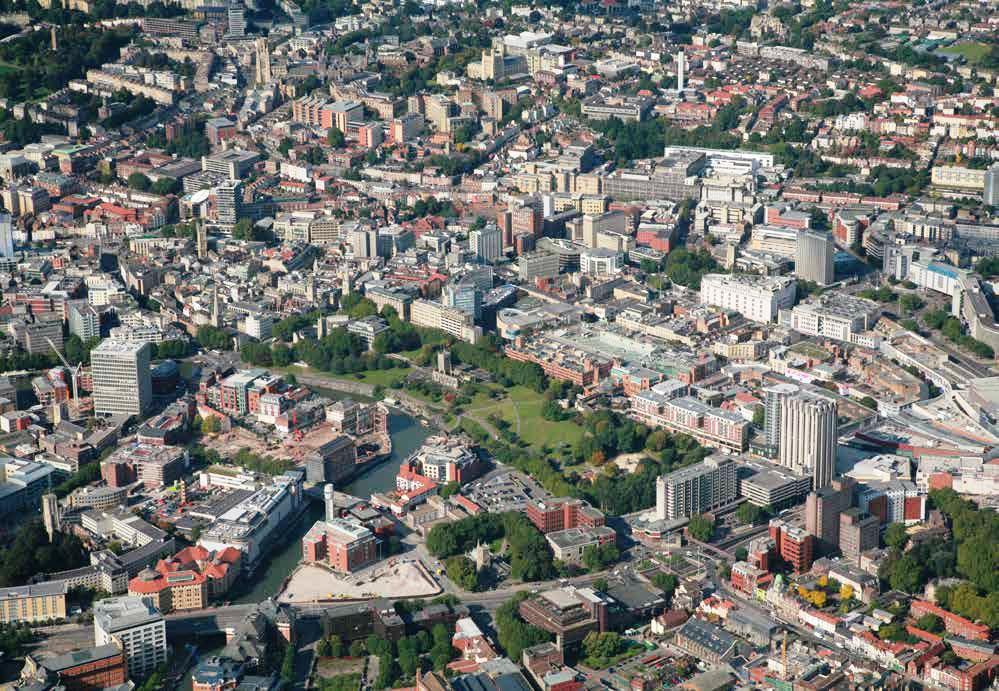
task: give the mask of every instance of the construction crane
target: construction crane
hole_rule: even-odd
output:
[[[82,366],[82,362],[75,367],[71,366],[50,338],[46,337],[46,340],[52,349],[64,365],[70,372],[74,400],[79,400],[78,389],[78,384],[79,372]]]

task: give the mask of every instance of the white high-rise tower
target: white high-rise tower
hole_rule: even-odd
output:
[[[685,60],[685,54],[681,49],[677,54],[676,58],[677,70],[677,92],[680,93],[684,91],[685,86],[684,82]]]
[[[780,412],[780,464],[799,474],[811,474],[813,478],[813,490],[818,490],[829,485],[835,474],[837,435],[837,406],[835,402],[802,392],[782,401]]]

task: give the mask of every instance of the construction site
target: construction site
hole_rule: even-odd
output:
[[[442,589],[421,562],[389,559],[352,574],[338,574],[319,564],[302,564],[293,573],[278,598],[280,602],[295,603],[320,602],[342,600],[359,600],[377,598],[403,598],[432,596],[440,593]]]

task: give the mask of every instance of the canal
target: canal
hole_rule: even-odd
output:
[[[406,415],[392,413],[389,418],[389,427],[393,449],[389,458],[370,469],[350,483],[336,489],[355,496],[367,498],[371,493],[393,489],[399,464],[422,444],[432,431],[421,426],[417,420]],[[233,601],[239,603],[258,602],[276,594],[284,578],[294,570],[301,558],[301,539],[311,526],[322,517],[323,509],[321,502],[312,502],[305,514],[301,516],[280,547],[276,548],[268,562],[257,569],[255,580],[239,591]]]

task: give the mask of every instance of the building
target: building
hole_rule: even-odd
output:
[[[983,192],[987,171],[982,169],[975,169],[958,166],[934,166],[931,170],[931,182],[932,186],[963,192]]]
[[[673,520],[711,511],[734,500],[737,494],[736,464],[730,459],[719,456],[712,456],[698,464],[679,469],[657,479],[656,486],[657,498],[656,511],[658,520]]]
[[[759,276],[751,274],[707,274],[701,280],[700,303],[737,311],[752,321],[767,323],[775,321],[781,309],[788,309],[793,306],[796,295],[796,283],[793,278],[776,276]]]
[[[66,582],[58,581],[0,589],[0,624],[39,623],[57,619],[63,619],[67,616],[66,599],[68,590]]]
[[[3,212],[0,216],[0,258],[14,258],[14,253],[13,226],[11,215]]]
[[[546,534],[573,528],[591,528],[604,525],[604,515],[598,510],[590,506],[585,500],[572,498],[561,498],[540,500],[528,503],[525,510],[527,517],[542,533]]]
[[[326,482],[336,483],[352,476],[355,471],[357,455],[356,445],[353,439],[345,434],[341,435],[325,443],[305,456],[306,479],[315,483]],[[351,430],[356,430],[357,426],[348,427],[342,423],[340,429],[336,429],[336,422],[333,430],[346,432],[350,434],[361,434]],[[328,408],[326,420],[330,420],[330,413]]]
[[[100,464],[102,477],[109,487],[116,488],[140,482],[148,489],[155,489],[174,484],[181,479],[188,465],[188,453],[183,447],[137,443],[131,443],[118,448]]]
[[[26,681],[55,682],[67,691],[87,691],[110,688],[125,684],[128,680],[127,665],[124,653],[117,645],[107,644],[73,651],[63,654],[37,660],[31,655],[25,656],[25,665],[21,672],[21,679]]]
[[[803,280],[811,281],[820,285],[828,285],[834,282],[834,263],[835,247],[831,233],[807,229],[800,231],[797,235],[795,251],[795,274]]]
[[[234,148],[221,150],[209,156],[202,156],[202,170],[222,176],[231,181],[237,181],[243,179],[252,169],[260,157],[259,153]]]
[[[691,396],[669,397],[642,392],[631,397],[631,414],[639,421],[650,426],[663,427],[675,432],[689,434],[706,446],[737,452],[745,450],[748,442],[749,422],[736,413],[719,408],[714,408]]]
[[[228,27],[227,35],[234,37],[244,37],[246,34],[247,22],[245,14],[246,8],[240,3],[234,2],[227,7]]]
[[[232,226],[243,217],[243,191],[242,182],[235,180],[231,180],[217,185],[214,190],[215,208],[215,219],[219,225]]]
[[[832,481],[829,486],[820,488],[810,493],[806,500],[805,519],[806,531],[817,539],[819,548],[826,552],[833,550],[839,546],[840,515],[853,505],[856,481],[849,477],[841,477]]]
[[[674,634],[673,643],[679,649],[696,658],[714,664],[721,664],[734,657],[737,651],[738,639],[723,630],[704,620],[692,616]]]
[[[604,632],[608,627],[608,600],[592,589],[567,586],[562,588],[541,592],[520,603],[519,612],[524,620],[555,635],[556,639],[555,644],[561,650],[578,645],[591,631]]]
[[[472,316],[457,308],[445,306],[441,303],[423,299],[417,299],[412,302],[410,310],[410,320],[416,326],[439,329],[448,333],[463,341],[475,343],[479,340],[482,332],[481,328],[474,325]]]
[[[876,302],[838,293],[827,293],[821,295],[814,301],[797,305],[790,312],[789,326],[802,334],[827,338],[848,342],[852,342],[854,337],[871,328],[880,314],[880,309]]]
[[[797,394],[800,390],[797,385],[781,383],[769,387],[764,390],[764,430],[765,444],[775,455],[780,446],[781,415],[784,402],[789,398]]]
[[[909,615],[912,619],[917,619],[926,614],[932,614],[942,620],[948,633],[967,639],[974,640],[988,641],[990,637],[989,627],[983,624],[977,624],[965,618],[950,612],[936,605],[920,599],[913,599],[910,606]]]
[[[70,333],[77,336],[85,342],[89,339],[100,337],[100,318],[96,310],[85,300],[76,300],[67,302],[67,314]]]
[[[198,541],[198,545],[212,551],[220,552],[227,547],[233,547],[243,553],[242,565],[244,570],[253,570],[288,520],[300,513],[303,501],[303,491],[304,473],[300,470],[293,470],[272,478],[271,483],[260,488],[224,512],[202,535]]]
[[[129,678],[142,679],[150,675],[168,659],[168,650],[165,632],[165,622],[162,615],[153,605],[150,599],[130,596],[122,596],[94,602],[94,629],[96,646],[115,644],[123,650],[127,658]]]
[[[770,520],[769,529],[769,534],[774,543],[777,554],[781,559],[789,564],[796,573],[805,573],[810,569],[814,558],[814,537],[801,528],[790,525],[780,518]]]
[[[469,233],[469,249],[475,256],[477,260],[488,263],[493,263],[503,255],[502,231],[495,225],[488,225],[483,228],[474,230]]]
[[[839,539],[839,548],[845,558],[856,564],[859,560],[860,553],[879,546],[880,530],[880,522],[878,518],[865,513],[857,508],[850,508],[840,514]]]
[[[582,564],[585,551],[589,548],[614,543],[616,539],[616,532],[612,529],[603,525],[590,528],[575,527],[546,534],[546,538],[552,549],[555,559],[567,564]]]
[[[820,489],[830,484],[835,473],[837,434],[837,403],[824,398],[800,393],[784,400],[780,412],[780,464],[798,474],[811,474],[813,478],[813,489]]]
[[[369,529],[357,522],[333,516],[318,521],[302,539],[303,551],[303,561],[309,563],[325,563],[335,572],[343,574],[353,573],[377,560],[377,538]]]
[[[0,517],[15,513],[28,512],[33,513],[40,504],[42,496],[51,490],[55,468],[49,464],[6,457],[1,457],[0,462]]]
[[[993,164],[986,172],[984,180],[984,187],[983,200],[986,205],[995,207],[999,207],[999,164]],[[0,220],[0,233],[2,233],[2,220]],[[0,249],[4,246],[1,242]]]
[[[42,495],[42,507],[43,523],[49,538],[50,542],[54,540],[54,536],[60,530],[61,524],[61,514],[57,495],[50,493]]]
[[[152,404],[152,386],[150,370],[151,346],[144,342],[130,342],[107,339],[91,351],[91,371],[93,386],[94,411],[96,415],[117,415],[121,414],[143,416]]]

